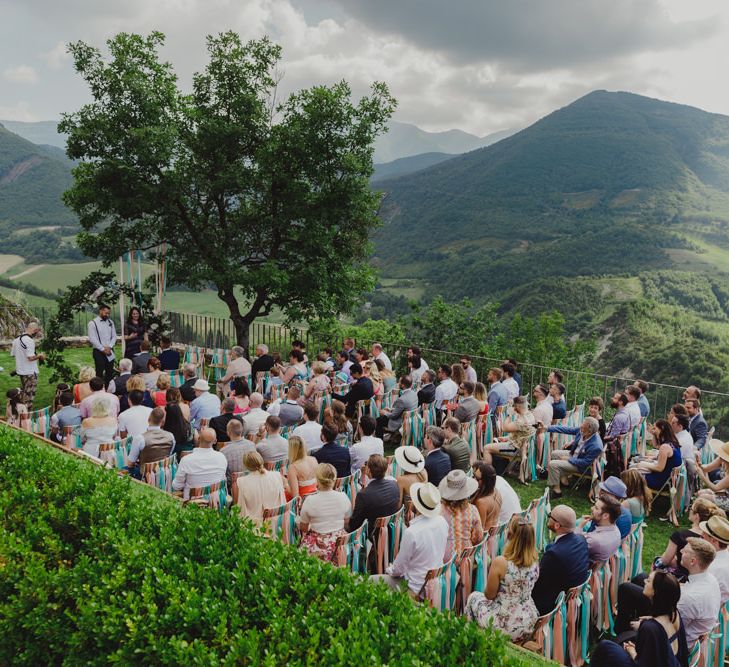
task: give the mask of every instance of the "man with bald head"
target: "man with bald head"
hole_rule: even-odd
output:
[[[576,515],[573,509],[565,505],[556,505],[548,516],[547,526],[551,532],[555,533],[555,541],[547,546],[540,562],[539,577],[532,591],[532,597],[540,615],[548,613],[554,608],[556,600],[560,592],[584,583],[589,575],[589,562],[588,547],[585,537],[580,533],[575,532]]]
[[[225,482],[227,466],[227,460],[224,454],[215,450],[213,447],[216,441],[215,431],[210,427],[200,429],[198,444],[190,453],[181,459],[172,485],[174,492],[182,493],[184,499],[189,499],[189,489],[207,486],[221,481]]]

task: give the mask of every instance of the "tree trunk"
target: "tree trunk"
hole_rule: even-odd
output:
[[[240,311],[238,300],[235,296],[232,288],[228,289],[218,287],[218,296],[228,307],[229,311],[229,315],[234,327],[236,335],[236,344],[240,346],[244,349],[246,358],[250,360],[251,357],[249,348],[250,340],[250,326],[256,317],[251,317],[252,311],[243,316]]]
[[[249,347],[250,343],[250,326],[251,322],[241,316],[237,317],[231,317],[236,333],[237,345],[241,346],[245,351],[245,357],[250,360],[251,356]]]

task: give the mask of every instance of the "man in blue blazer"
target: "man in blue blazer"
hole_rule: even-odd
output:
[[[690,398],[685,400],[685,406],[688,412],[689,418],[689,432],[694,441],[694,446],[697,450],[701,450],[706,444],[708,436],[708,426],[701,411],[699,399]]]
[[[576,515],[573,509],[565,505],[554,506],[548,517],[547,527],[556,535],[555,541],[547,546],[540,562],[539,577],[532,591],[532,597],[540,615],[546,614],[553,609],[559,593],[584,583],[589,575],[588,545],[584,536],[575,532]]]

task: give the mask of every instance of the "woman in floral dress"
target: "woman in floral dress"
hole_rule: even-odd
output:
[[[531,638],[534,632],[534,627],[539,615],[531,595],[539,574],[538,554],[536,549],[534,528],[528,520],[517,516],[511,520],[504,554],[495,558],[489,570],[485,594],[480,592],[473,592],[468,598],[465,611],[468,619],[476,622],[482,627],[487,627],[493,620],[493,626],[509,635],[513,641],[525,641]]]

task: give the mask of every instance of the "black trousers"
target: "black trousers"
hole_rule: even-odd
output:
[[[375,433],[377,438],[382,438],[385,430],[389,422],[389,417],[386,415],[380,415],[376,420],[376,428]]]
[[[114,365],[113,360],[109,361],[104,353],[94,348],[93,351],[93,356],[96,376],[101,378],[104,380],[105,388],[110,383],[114,376]]]
[[[630,622],[642,616],[651,616],[652,606],[651,600],[643,593],[645,579],[648,577],[645,573],[641,573],[634,578],[631,582],[626,582],[619,585],[618,590],[618,613],[615,625],[615,630],[618,635],[631,631]]]

